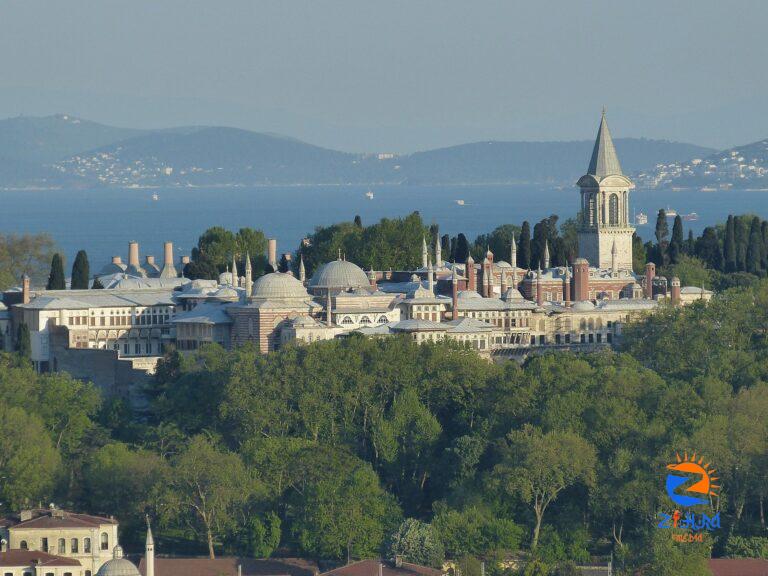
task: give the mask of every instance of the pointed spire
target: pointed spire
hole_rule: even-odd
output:
[[[306,281],[306,272],[304,263],[303,254],[300,254],[299,273],[299,279],[302,283]]]
[[[233,252],[232,259],[232,266],[231,270],[232,274],[232,286],[237,286],[238,282],[238,274],[236,261],[234,253]]]
[[[440,236],[438,232],[435,237],[435,264],[436,268],[441,269],[443,265],[441,250],[441,245]]]
[[[426,241],[424,235],[422,238],[422,268],[426,268],[428,264],[428,250]]]
[[[610,175],[621,175],[622,171],[606,119],[605,114],[605,108],[603,112],[589,167],[587,173],[601,178]]]
[[[146,544],[147,546],[155,544],[154,543],[151,527],[149,515],[146,515],[147,534],[146,535]]]
[[[548,246],[548,243],[545,239],[544,257],[543,255],[544,261],[544,268],[547,269],[550,267],[550,254]]]

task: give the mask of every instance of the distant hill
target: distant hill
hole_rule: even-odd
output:
[[[22,116],[0,120],[0,157],[21,160],[28,163],[49,164],[82,151],[104,146],[140,134],[141,130],[118,128],[84,120],[66,115],[54,115],[45,117],[30,117]]]
[[[660,163],[650,170],[640,175],[640,182],[649,187],[677,187],[729,189],[733,188],[740,189],[749,188],[768,189],[768,139],[707,155],[700,155],[693,159],[686,161]]]
[[[399,156],[345,153],[316,146],[291,138],[226,127],[186,127],[162,130],[135,130],[112,127],[63,115],[40,118],[20,117],[0,121],[0,186],[45,186],[54,187],[103,186],[185,186],[297,184],[351,184],[407,183],[422,184],[542,183],[573,183],[586,169],[593,143],[589,141],[565,142],[481,142]],[[711,155],[713,150],[689,144],[643,139],[617,139],[616,144],[625,172],[650,171],[659,163],[683,163],[693,158]]]

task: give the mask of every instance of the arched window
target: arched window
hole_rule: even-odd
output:
[[[351,317],[349,316],[345,316],[342,320],[341,324],[351,324],[353,323]]]
[[[384,324],[388,323],[388,319],[387,317],[382,315],[382,316],[379,317],[378,322],[380,324]]]
[[[66,542],[64,538],[59,538],[58,541],[57,554],[62,554],[66,553]]]
[[[597,220],[596,200],[594,195],[590,194],[588,201],[588,224],[592,226],[597,224],[596,220]]]
[[[22,540],[20,543],[20,549],[25,550],[29,549],[28,548],[28,544],[26,540]]]
[[[107,533],[103,532],[100,537],[100,549],[103,550],[109,550],[109,537]]]
[[[87,537],[85,537],[83,542],[84,546],[83,544],[84,553],[91,553],[91,539]]]
[[[360,324],[370,324],[371,322],[369,317],[367,316],[363,316],[360,320]]]
[[[619,226],[619,202],[618,195],[614,193],[609,198],[609,225],[614,226]]]
[[[70,542],[70,553],[74,554],[79,553],[79,542],[77,538],[72,538]]]

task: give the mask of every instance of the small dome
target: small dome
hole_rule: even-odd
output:
[[[473,290],[466,290],[459,292],[459,293],[457,297],[460,299],[466,299],[481,298],[481,296],[477,291]]]
[[[141,576],[136,566],[131,562],[123,557],[123,552],[121,546],[116,546],[113,553],[113,559],[106,562],[100,567],[96,575],[97,576]]]
[[[233,288],[229,286],[224,286],[216,291],[213,295],[214,298],[226,300],[235,300],[239,299],[239,295],[238,291]]]
[[[573,306],[573,310],[578,311],[591,311],[595,309],[595,305],[588,301],[578,301]]]
[[[505,301],[513,301],[526,300],[522,294],[519,289],[513,288],[509,288],[501,298]]]
[[[510,269],[513,267],[507,262],[502,260],[495,263],[498,268],[506,268]]]
[[[364,287],[369,285],[369,280],[365,272],[354,263],[342,260],[337,260],[325,264],[317,270],[310,281],[309,286],[313,288],[327,288],[344,289]]]
[[[309,295],[302,283],[289,273],[273,272],[260,277],[254,282],[252,290],[252,298],[263,299],[275,299],[296,298],[307,299]]]

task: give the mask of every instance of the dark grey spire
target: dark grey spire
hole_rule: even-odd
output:
[[[602,116],[596,140],[587,173],[601,178],[610,175],[622,175],[621,168],[607,123],[605,115],[605,110],[603,110]]]

